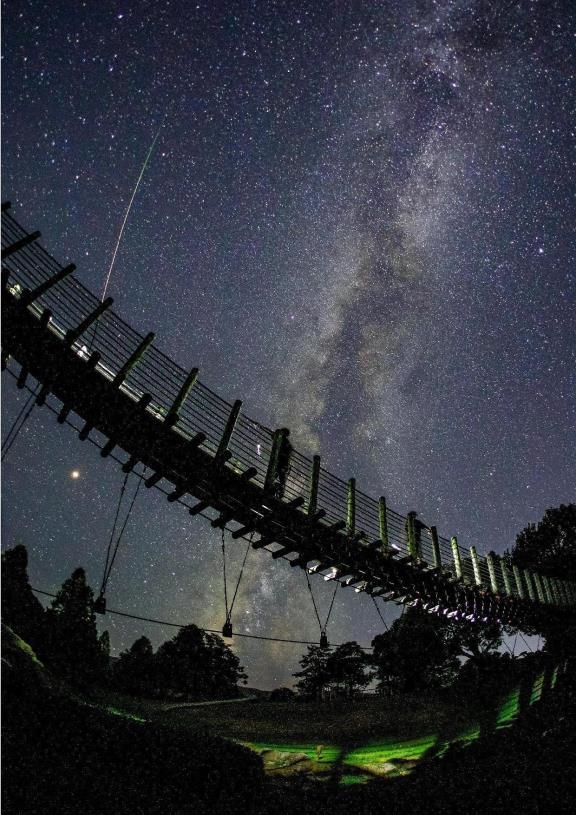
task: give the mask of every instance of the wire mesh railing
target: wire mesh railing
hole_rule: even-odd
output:
[[[435,545],[431,528],[419,521],[411,525],[408,518],[387,507],[383,520],[381,503],[320,466],[315,509],[323,512],[322,524],[347,526],[350,521],[350,502],[352,489],[354,529],[345,529],[358,535],[358,544],[380,540],[390,554],[400,557],[414,557],[424,567],[438,566],[436,554],[442,571],[467,584],[513,596],[527,593],[526,585],[520,585],[510,566],[501,557],[492,557],[492,576],[486,556],[479,556],[477,573],[470,553],[461,552],[457,540],[438,536]],[[137,402],[145,392],[152,397],[147,409],[161,422],[167,417],[189,373],[152,344],[120,385],[121,390]],[[101,355],[95,370],[112,381],[127,360],[141,345],[143,337],[109,308],[71,347],[85,360],[95,350]],[[226,427],[233,406],[197,379],[179,410],[174,430],[185,439],[191,439],[201,433],[205,438],[200,447],[215,456]],[[45,308],[52,313],[48,328],[61,340],[100,305],[100,300],[73,275],[68,275],[36,299],[27,307],[39,317]],[[273,448],[273,431],[240,412],[227,447],[230,455],[225,466],[239,473],[251,468],[257,473],[251,481],[263,489]],[[32,290],[59,273],[63,267],[35,240],[2,260],[7,273],[9,291],[18,298],[27,289]],[[282,489],[282,500],[286,502],[305,499],[300,511],[306,512],[309,506],[313,476],[313,462],[299,451],[292,450]],[[8,211],[2,211],[2,251],[26,238],[28,234]],[[546,602],[575,603],[574,587],[566,581],[552,581],[545,596]]]

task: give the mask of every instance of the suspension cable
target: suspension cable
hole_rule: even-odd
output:
[[[186,627],[187,623],[179,623],[143,616],[121,611],[117,609],[108,609],[107,613],[131,619],[180,629]],[[237,633],[233,636],[250,639],[291,644],[314,645],[318,645],[318,642],[312,641],[286,638],[274,637],[244,633]],[[31,587],[34,593],[53,598],[58,595],[33,587]],[[204,632],[215,634],[220,634],[221,632],[215,629],[202,628],[198,626]],[[373,647],[360,645],[361,650],[371,651]],[[331,647],[338,647],[334,643]]]
[[[2,444],[0,461],[4,461],[10,450],[27,421],[35,406],[35,397],[40,386],[39,383],[35,390],[32,391],[29,397],[25,402],[11,426]]]
[[[100,596],[104,595],[105,590],[108,577],[108,565],[109,565],[114,537],[122,503],[130,473],[128,472],[125,476],[120,492],[112,529],[107,549],[103,575],[100,590]]]
[[[243,574],[248,555],[250,551],[254,533],[253,531],[248,541],[246,549],[238,578],[229,611],[230,616],[232,613],[233,609]]]
[[[222,529],[221,546],[222,554],[223,574],[224,592],[225,608],[226,620],[229,620],[228,600],[227,587],[226,565],[225,542],[225,528]]]
[[[143,479],[139,479],[137,484],[123,524],[117,538],[113,553],[109,563],[106,578],[104,582],[104,594],[119,548],[120,544],[128,523],[139,491],[142,483]],[[147,472],[145,467],[144,474]]]
[[[334,590],[332,598],[326,619],[324,627],[324,631],[326,630],[331,614],[335,599],[338,588],[340,584],[336,580]]]
[[[376,598],[372,595],[370,595],[373,603],[378,615],[380,618],[387,632],[389,629],[389,627],[385,620],[377,603]]]
[[[314,596],[310,582],[307,569],[304,569],[304,573],[306,578],[308,589],[310,593],[311,598],[315,613],[319,626],[321,633],[323,630],[321,620],[318,611]]]
[[[531,647],[526,640],[521,632],[518,632],[521,638],[526,646],[530,652],[530,653],[534,653],[533,649]]]

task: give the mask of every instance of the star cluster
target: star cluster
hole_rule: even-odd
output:
[[[299,450],[322,453],[324,465],[404,512],[412,509],[466,545],[503,552],[526,523],[538,520],[545,508],[573,498],[576,437],[576,251],[574,239],[576,20],[572,3],[557,1],[409,0],[376,3],[158,0],[154,3],[20,0],[6,5],[4,16],[4,194],[25,226],[42,230],[45,246],[63,262],[76,261],[81,280],[100,293],[130,196],[155,133],[161,131],[127,222],[108,289],[120,314],[141,331],[155,330],[160,347],[185,367],[199,366],[203,380],[230,400],[240,397],[248,414],[269,426],[289,426]],[[42,410],[35,410],[4,465],[3,545],[28,544],[32,584],[53,591],[77,564],[85,565],[92,585],[98,585],[123,474]],[[151,490],[141,496],[108,588],[109,605],[138,614],[219,628],[224,617],[219,534]],[[316,640],[319,631],[301,571],[252,551],[235,607],[234,622],[237,631]],[[253,684],[267,687],[287,682],[303,647],[235,640]],[[342,592],[335,605],[329,636],[368,643],[382,625],[367,597]],[[116,652],[145,632],[156,645],[172,633],[171,629],[106,617]],[[8,429],[24,397],[5,379],[3,417]],[[231,576],[240,568],[244,545],[229,544]],[[317,579],[313,584],[325,614],[332,587]]]

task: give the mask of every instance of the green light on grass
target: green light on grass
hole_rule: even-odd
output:
[[[553,671],[551,679],[551,687],[554,688],[556,684],[558,676],[558,666],[556,666]]]
[[[386,763],[396,760],[416,762],[421,759],[437,742],[439,736],[435,734],[417,739],[401,741],[391,739],[387,741],[368,745],[355,749],[346,754],[343,760],[343,764],[355,766],[366,766]]]
[[[339,784],[346,786],[366,783],[368,781],[373,780],[373,776],[361,774],[357,775],[348,774],[344,774],[341,778]]]
[[[108,713],[112,715],[131,720],[139,722],[146,722],[145,718],[123,711],[111,706],[107,706],[103,709]]]
[[[531,693],[529,703],[531,705],[540,700],[542,695],[544,683],[544,672],[543,672],[537,676],[534,682]]]
[[[502,705],[497,714],[496,723],[496,728],[499,729],[509,727],[517,717],[519,712],[519,707],[520,689],[517,688],[511,692]]]

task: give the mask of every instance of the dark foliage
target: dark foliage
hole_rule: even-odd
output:
[[[45,637],[41,653],[48,666],[58,675],[73,683],[85,686],[102,681],[106,678],[108,671],[109,642],[107,636],[99,640],[93,606],[93,591],[87,584],[84,570],[78,567],[69,579],[65,581],[46,613]]]
[[[289,688],[283,687],[272,689],[269,697],[269,701],[274,702],[290,702],[295,700],[296,696],[295,692]]]
[[[447,685],[454,679],[459,665],[457,655],[460,651],[460,645],[454,637],[453,629],[443,620],[427,613],[418,608],[411,607],[400,617],[396,619],[388,631],[375,637],[373,641],[373,663],[375,667],[379,690],[384,691],[394,688],[406,692]]]
[[[2,793],[4,812],[21,815],[133,815],[140,813],[148,815],[222,813],[248,813],[263,779],[260,759],[248,750],[214,737],[196,737],[185,731],[115,716],[84,703],[67,692],[62,683],[54,685],[49,675],[24,652],[9,631],[3,646],[4,659],[2,688],[4,757]]]
[[[151,642],[147,637],[143,636],[134,642],[129,649],[121,653],[113,668],[113,683],[119,689],[132,695],[149,696],[153,694],[155,685],[154,678],[154,656]]]
[[[308,646],[307,652],[300,660],[301,670],[293,674],[299,681],[295,684],[300,694],[305,697],[321,698],[326,692],[331,691],[351,697],[359,690],[365,688],[371,680],[372,676],[369,670],[370,662],[360,647],[355,641],[344,643],[332,650],[318,646]]]
[[[28,557],[26,547],[20,544],[2,554],[1,591],[1,612],[3,621],[29,643],[37,649],[42,641],[44,621],[44,611],[41,604],[34,595],[30,587],[27,573]]]
[[[204,699],[234,697],[238,692],[238,683],[247,679],[237,657],[219,636],[205,632],[192,624],[179,630],[175,637],[161,645],[153,661],[154,681],[161,694],[186,699]]]
[[[529,524],[517,537],[516,542],[510,554],[513,562],[522,568],[535,570],[550,576],[570,580],[576,580],[576,503],[547,509],[541,521],[537,524]]]

